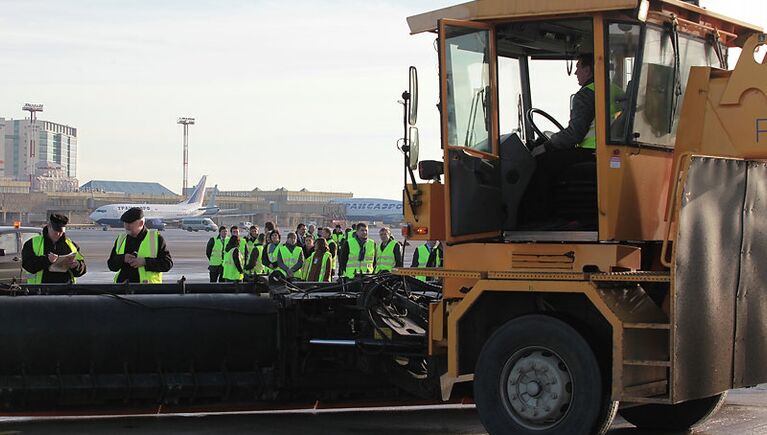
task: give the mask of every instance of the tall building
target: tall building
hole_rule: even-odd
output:
[[[29,119],[8,119],[0,118],[0,167],[0,177],[14,180],[31,182],[33,190],[56,191],[67,191],[77,187],[77,129],[69,126],[38,119],[32,124]]]

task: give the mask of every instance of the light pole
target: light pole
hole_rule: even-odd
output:
[[[186,192],[188,185],[188,125],[195,125],[195,118],[183,117],[177,119],[177,124],[183,125],[183,175],[182,196],[186,194]]]
[[[34,173],[36,149],[35,145],[36,133],[35,129],[36,119],[36,113],[43,111],[43,104],[36,104],[26,103],[21,109],[30,113],[29,145],[29,161],[28,172],[30,184],[32,181],[32,177]]]

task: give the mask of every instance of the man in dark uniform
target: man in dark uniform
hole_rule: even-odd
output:
[[[118,235],[108,260],[108,269],[117,273],[114,282],[151,283],[162,283],[162,273],[170,270],[173,265],[173,261],[162,236],[155,230],[148,230],[145,226],[143,211],[136,206],[126,211],[120,218],[124,223],[126,233]]]
[[[551,198],[553,181],[568,167],[577,163],[595,160],[595,95],[594,88],[593,53],[579,55],[576,65],[575,75],[581,88],[571,99],[570,119],[567,127],[548,138],[539,138],[540,144],[532,149],[532,155],[536,157],[537,167],[523,201],[521,221],[527,223],[534,221],[540,222],[550,217],[553,211]]]
[[[78,245],[66,237],[65,230],[68,220],[66,216],[58,214],[51,214],[49,218],[49,224],[44,227],[41,235],[36,236],[26,241],[22,250],[22,267],[28,272],[27,283],[31,284],[50,283],[74,283],[76,278],[86,274],[85,260],[81,254]],[[60,261],[59,257],[69,256]],[[56,262],[60,263],[52,267]]]

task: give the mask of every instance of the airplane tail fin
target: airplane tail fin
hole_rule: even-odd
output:
[[[185,204],[195,204],[201,207],[203,202],[204,197],[205,187],[207,177],[208,176],[204,175],[199,182],[187,200],[182,203]]]
[[[212,192],[208,202],[208,208],[215,208],[216,199],[218,191],[217,184],[216,184],[212,190]]]

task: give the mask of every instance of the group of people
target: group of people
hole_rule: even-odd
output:
[[[219,226],[219,234],[208,241],[206,248],[206,255],[209,261],[210,282],[236,282],[250,280],[259,275],[268,275],[274,272],[291,281],[332,282],[335,276],[351,278],[360,275],[388,272],[394,268],[403,266],[403,245],[393,237],[390,229],[385,227],[379,230],[380,241],[377,243],[368,237],[368,226],[364,223],[358,223],[345,230],[338,224],[333,229],[300,223],[294,232],[289,232],[283,243],[281,231],[271,222],[265,222],[263,234],[256,224],[247,229],[247,235],[241,236],[239,227]],[[441,267],[444,256],[440,245],[435,242],[428,242],[416,249],[411,267]],[[426,280],[425,276],[418,279]]]
[[[264,224],[265,233],[261,233],[258,226],[251,226],[243,236],[239,227],[219,227],[219,234],[208,241],[206,249],[210,282],[240,282],[276,272],[289,281],[330,282],[336,277],[353,278],[358,275],[379,274],[403,266],[403,245],[394,238],[389,228],[379,229],[379,242],[370,239],[366,223],[358,223],[344,230],[339,224],[333,229],[300,223],[294,232],[289,232],[283,242],[280,230],[270,221]],[[115,272],[114,283],[162,283],[163,273],[173,268],[173,261],[163,236],[157,231],[146,227],[142,208],[130,208],[121,217],[125,230],[116,237],[107,264],[110,271]],[[78,245],[66,236],[67,216],[52,213],[42,233],[26,241],[22,250],[22,266],[26,273],[26,281],[31,284],[52,283],[73,283],[86,273],[86,263]],[[440,243],[430,241],[416,248],[411,267],[426,268],[441,267],[444,256]],[[425,281],[426,275],[417,277]]]
[[[107,263],[109,270],[115,272],[114,283],[162,283],[162,275],[173,267],[173,263],[170,253],[162,236],[155,230],[146,229],[142,208],[130,208],[120,217],[126,231],[117,236]],[[67,217],[59,214],[51,214],[47,225],[43,229],[41,234],[27,240],[22,249],[22,267],[26,272],[26,281],[30,284],[55,283],[75,283],[77,278],[86,273],[86,263],[78,245],[66,236]]]

